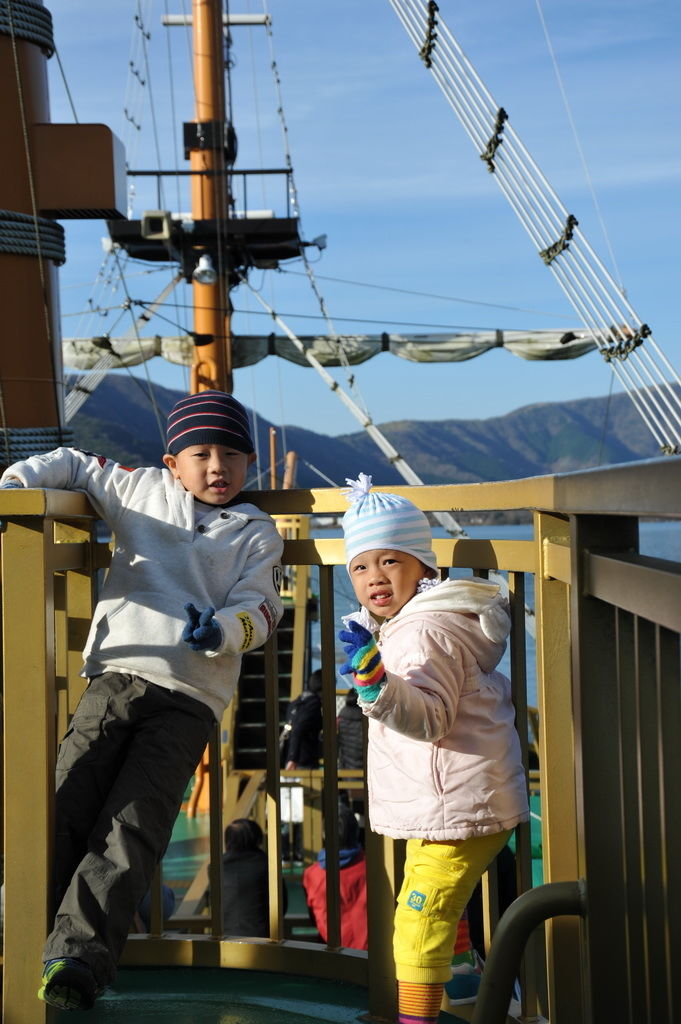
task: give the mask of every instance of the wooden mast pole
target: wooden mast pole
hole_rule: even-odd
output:
[[[227,188],[224,138],[225,124],[225,104],[222,7],[219,0],[193,0],[193,49],[195,100],[195,122],[204,127],[197,129],[197,137],[204,140],[201,148],[192,148],[190,155],[191,171],[208,171],[213,173],[192,175],[192,215],[195,220],[216,220],[219,226],[227,222]],[[194,328],[197,335],[210,339],[204,344],[196,345],[191,373],[191,394],[208,389],[217,389],[231,393],[233,389],[231,347],[231,306],[229,298],[229,266],[225,266],[219,245],[210,255],[217,277],[214,283],[193,282]]]

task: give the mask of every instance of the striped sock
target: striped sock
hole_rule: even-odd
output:
[[[444,987],[442,983],[424,984],[398,981],[398,992],[399,1024],[437,1024],[439,1016]]]

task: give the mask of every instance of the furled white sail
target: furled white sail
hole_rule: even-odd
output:
[[[452,334],[417,334],[343,335],[336,338],[325,336],[302,336],[299,341],[323,366],[357,365],[385,351],[414,362],[458,362],[474,358],[494,348],[502,347],[526,360],[553,360],[577,358],[597,347],[588,331],[499,331]],[[196,346],[191,335],[171,336],[154,335],[142,338],[119,337],[67,338],[63,340],[63,363],[71,369],[88,370],[96,366],[105,354],[111,355],[110,368],[132,366],[159,356],[175,364],[191,366]],[[310,365],[299,349],[286,336],[242,336],[234,336],[232,341],[233,367],[241,368],[258,363],[271,354],[306,367]]]

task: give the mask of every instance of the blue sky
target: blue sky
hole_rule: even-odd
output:
[[[579,326],[577,319],[410,42],[388,0],[267,0],[305,238],[327,234],[328,247],[313,269],[337,330],[354,333],[560,328]],[[496,100],[508,111],[513,127],[587,237],[677,370],[681,369],[679,350],[679,183],[681,163],[678,122],[681,10],[677,0],[542,0],[542,9],[608,237],[602,232],[544,37],[536,0],[440,0],[440,12]],[[181,123],[194,118],[185,29],[161,27],[161,15],[190,10],[189,0],[120,0],[110,5],[64,0],[53,11],[57,48],[79,121],[104,121],[125,141],[132,167],[188,167],[173,145],[182,139]],[[399,419],[485,418],[533,403],[608,394],[610,371],[597,353],[572,361],[534,364],[495,350],[463,364],[420,365],[384,354],[354,369],[359,389],[376,423]],[[313,371],[271,358],[235,374],[235,395],[275,424],[294,424],[328,434],[350,433],[360,427]],[[268,40],[263,29],[234,29],[233,105],[239,141],[238,166],[284,166]],[[97,290],[98,302],[113,307],[106,318],[80,318],[102,260],[103,222],[66,222],[68,261],[61,270],[63,334],[120,333],[131,326],[120,289]],[[299,263],[284,273],[255,273],[250,279],[295,331],[305,335],[326,330]],[[269,334],[271,322],[241,289],[233,294],[236,332]],[[173,334],[189,324],[190,289],[180,288],[152,331]],[[126,284],[130,296],[149,300],[160,292],[169,274],[147,274],[129,265]],[[50,65],[52,120],[71,121],[74,117],[55,57]],[[147,367],[153,381],[183,389],[187,380],[182,370],[155,359]],[[133,215],[157,206],[156,196],[139,185]],[[162,205],[188,210],[188,201],[171,186]],[[257,0],[230,3],[234,14],[263,11]],[[150,68],[144,64],[135,14],[144,21]],[[261,205],[276,208],[280,194],[270,185]],[[142,130],[124,117],[126,107]]]

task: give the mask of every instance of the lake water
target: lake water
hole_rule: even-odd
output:
[[[640,553],[646,555],[681,562],[681,521],[662,521],[658,522],[641,522],[640,527]],[[532,539],[532,524],[510,525],[483,526],[467,525],[466,532],[472,538],[481,537],[501,540]],[[341,616],[356,610],[357,605],[347,573],[340,567],[334,571],[334,589],[335,615],[339,628]],[[527,633],[527,674],[528,704],[536,705],[535,645],[533,637]],[[526,578],[526,599],[529,606],[533,608],[534,598],[532,576]],[[317,535],[321,537],[336,537],[341,535],[340,530],[322,530]],[[318,623],[313,626],[313,648],[318,652],[319,636]],[[500,665],[501,670],[508,674],[510,670],[509,655],[507,651]],[[436,528],[433,532],[435,536],[447,537],[445,530]],[[345,686],[344,678],[338,675],[337,679],[339,690]],[[337,655],[340,664],[345,658],[340,646]],[[318,665],[318,659],[313,659],[314,665]],[[313,574],[313,587],[316,588]]]

